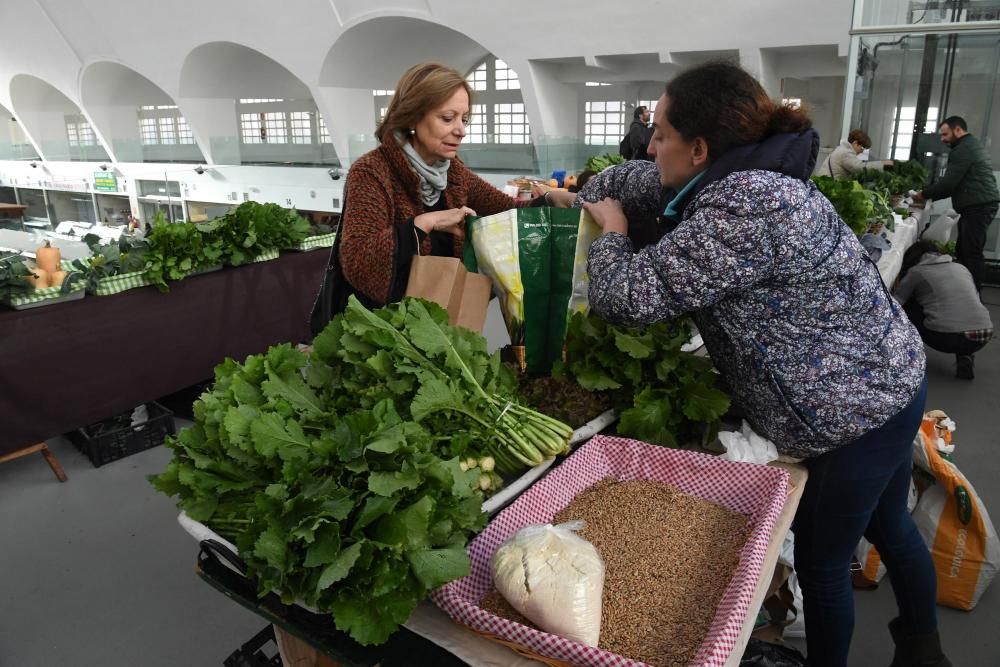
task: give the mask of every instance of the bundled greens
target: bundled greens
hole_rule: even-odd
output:
[[[0,259],[0,301],[8,301],[11,296],[27,294],[34,289],[25,279],[31,275],[31,271],[19,255],[13,255]]]
[[[837,180],[829,176],[814,176],[812,180],[823,195],[831,202],[838,214],[856,235],[860,236],[866,232],[871,222],[875,207],[870,191],[866,191],[858,181],[850,180]]]
[[[499,353],[487,355],[485,338],[466,329],[449,326],[447,313],[437,305],[413,299],[371,313],[353,299],[343,316],[337,318],[314,340],[314,355],[331,366],[334,400],[341,403],[360,401],[364,408],[383,398],[393,398],[402,411],[437,434],[447,434],[449,455],[463,456],[471,446],[494,457],[499,472],[508,473],[541,463],[545,459],[566,451],[573,429],[560,422],[517,404],[512,397],[517,384],[509,370],[501,363]]]
[[[569,427],[517,405],[512,399],[513,377],[496,356],[486,355],[484,338],[470,331],[449,326],[445,310],[413,298],[371,313],[352,298],[348,308],[316,338],[310,358],[284,344],[239,364],[229,359],[216,369],[216,384],[195,403],[195,424],[167,443],[176,456],[163,473],[150,479],[159,491],[179,496],[182,509],[236,544],[262,594],[276,589],[285,601],[298,600],[334,616],[337,627],[363,644],[383,643],[432,589],[470,572],[465,541],[485,525],[482,489],[493,485],[495,465],[525,466],[566,447]]]
[[[642,330],[613,325],[594,315],[576,314],[571,321],[567,335],[566,360],[559,372],[569,375],[587,390],[610,392],[619,415],[618,434],[652,443],[670,446],[679,446],[694,442],[699,444],[718,429],[720,417],[728,410],[730,401],[727,395],[715,387],[715,374],[710,360],[680,350],[691,337],[690,323],[685,318],[654,324]]]
[[[147,236],[148,249],[145,270],[146,277],[162,291],[168,291],[167,281],[180,280],[201,269],[220,263],[225,251],[225,243],[222,238],[211,234],[212,229],[201,229],[198,225],[188,222],[169,223],[163,218],[162,214],[158,214]]]
[[[619,154],[606,153],[601,155],[594,156],[588,159],[586,163],[585,168],[598,174],[605,169],[623,163],[625,160],[623,156]]]
[[[82,239],[92,253],[89,258],[74,260],[71,264],[73,270],[81,276],[90,292],[95,292],[99,281],[109,277],[130,273],[144,271],[146,266],[146,256],[149,249],[148,243],[143,239],[122,235],[119,240],[102,243],[98,235],[88,234]]]
[[[293,247],[306,237],[309,227],[308,221],[293,210],[283,208],[274,203],[264,204],[248,201],[221,217],[198,225],[199,229],[214,239],[218,239],[223,249],[223,261],[233,266],[238,266],[269,251]]]

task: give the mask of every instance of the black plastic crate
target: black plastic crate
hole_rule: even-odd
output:
[[[149,419],[133,426],[131,420],[132,411],[77,430],[69,434],[71,441],[89,458],[93,465],[97,467],[139,452],[161,445],[168,435],[174,435],[176,430],[172,412],[157,402],[146,403]]]
[[[278,651],[273,626],[269,625],[235,651],[223,661],[224,667],[282,667],[283,662]],[[272,655],[268,656],[269,651]]]

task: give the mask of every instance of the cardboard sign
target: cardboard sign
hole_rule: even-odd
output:
[[[446,309],[449,314],[449,323],[454,326],[461,326],[480,333],[485,323],[492,286],[490,279],[480,274],[468,272],[459,258],[428,256],[415,256],[412,263],[405,296],[423,298],[436,303]]]

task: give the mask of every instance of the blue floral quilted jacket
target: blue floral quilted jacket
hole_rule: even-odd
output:
[[[728,382],[734,401],[748,412],[755,428],[773,441],[782,453],[808,459],[850,442],[880,426],[910,403],[925,375],[925,357],[921,340],[902,310],[885,289],[874,263],[826,198],[807,180],[768,170],[752,169],[732,172],[705,185],[689,202],[678,225],[655,244],[636,252],[625,235],[607,233],[592,245],[589,256],[590,305],[598,314],[612,320],[639,326],[691,312],[715,364]]]

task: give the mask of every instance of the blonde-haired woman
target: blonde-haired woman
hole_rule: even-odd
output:
[[[517,202],[473,173],[456,155],[470,119],[472,90],[463,76],[450,67],[437,63],[422,63],[411,68],[400,78],[393,98],[375,134],[381,144],[354,162],[347,176],[339,242],[339,262],[345,284],[334,293],[334,312],[342,308],[348,294],[353,294],[371,308],[400,300],[405,292],[413,255],[462,256],[465,216],[490,215],[521,206],[570,206],[576,195],[556,191],[527,202]]]

